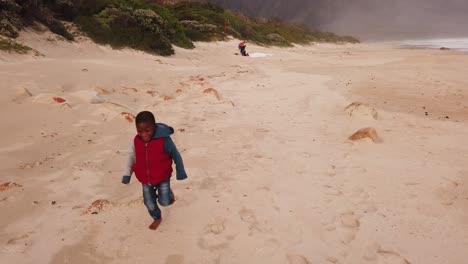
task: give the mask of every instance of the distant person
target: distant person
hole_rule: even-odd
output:
[[[247,52],[246,51],[246,47],[247,41],[245,40],[243,41],[241,41],[238,46],[239,49],[242,56],[249,56]]]
[[[172,162],[174,161],[176,165],[176,176],[177,180],[183,180],[187,178],[182,159],[174,143],[170,137],[174,132],[173,128],[161,123],[157,123],[153,114],[147,111],[143,111],[137,115],[135,121],[137,134],[134,138],[130,153],[129,154],[122,182],[124,184],[129,184],[133,171],[136,177],[142,184],[144,203],[148,210],[149,214],[155,221],[148,227],[153,230],[157,229],[162,219],[161,211],[158,206],[157,201],[162,206],[168,206],[174,203],[175,198],[170,186],[170,182],[172,171]]]

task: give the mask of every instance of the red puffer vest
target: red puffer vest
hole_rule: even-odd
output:
[[[152,139],[150,142],[146,143],[137,135],[134,139],[135,155],[135,163],[133,166],[133,170],[138,180],[144,184],[158,184],[169,178],[173,170],[172,167],[172,158],[165,152],[164,145],[164,138],[160,138]]]

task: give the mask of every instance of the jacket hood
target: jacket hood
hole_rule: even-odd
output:
[[[161,123],[157,123],[156,126],[156,130],[152,138],[154,139],[168,137],[173,134],[174,134],[174,129],[171,127],[165,124]]]

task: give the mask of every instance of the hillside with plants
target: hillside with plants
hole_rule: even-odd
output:
[[[174,53],[173,45],[185,48],[194,48],[193,41],[203,41],[224,40],[228,36],[251,41],[260,45],[289,46],[295,44],[307,44],[313,42],[333,42],[337,43],[352,42],[358,42],[356,38],[339,36],[332,33],[313,30],[303,25],[289,24],[278,19],[250,18],[210,3],[202,2],[182,2],[171,5],[165,5],[139,0],[0,0],[0,35],[5,36],[0,38],[0,42],[11,42],[18,36],[21,29],[40,23],[48,27],[50,31],[63,37],[69,41],[74,41],[74,36],[67,27],[67,22],[71,22],[94,41],[101,44],[108,44],[115,48],[122,48],[127,47],[161,55],[170,55]],[[0,49],[5,49],[13,45],[0,45]]]

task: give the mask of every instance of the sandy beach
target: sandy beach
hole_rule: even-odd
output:
[[[235,56],[237,41],[198,43],[193,51],[176,48],[176,56],[159,57],[132,50],[114,50],[82,38],[75,42],[56,41],[50,34],[25,31],[18,40],[37,50],[41,56],[0,53],[1,100],[0,105],[0,263],[149,263],[182,264],[217,263],[221,264],[262,263],[313,264],[317,263],[364,264],[467,264],[468,234],[468,117],[468,53],[450,50],[404,49],[387,44],[320,44],[287,48],[271,48],[248,45],[247,52],[273,54],[267,57],[252,58]],[[134,115],[143,110],[151,110],[159,121],[176,129],[173,139],[183,157],[188,177],[185,181],[171,180],[177,202],[163,209],[163,221],[157,232],[148,229],[151,219],[142,201],[141,185],[134,176],[128,187],[120,182],[129,148],[135,134]],[[350,140],[353,133],[366,128],[363,140]]]

